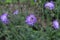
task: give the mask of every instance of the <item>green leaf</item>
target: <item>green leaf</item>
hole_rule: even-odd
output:
[[[34,0],[30,0],[30,4],[32,5],[36,4],[34,2]]]
[[[12,3],[12,0],[6,0],[5,3]]]
[[[21,3],[28,1],[26,0],[20,0]]]

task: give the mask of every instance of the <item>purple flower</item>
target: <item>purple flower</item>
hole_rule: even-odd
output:
[[[45,5],[45,8],[51,9],[50,10],[54,9],[54,5],[55,6],[53,2],[52,1],[50,2],[45,3],[44,7]]]
[[[37,2],[37,0],[34,0],[34,2]]]
[[[35,15],[31,14],[28,16],[27,17],[25,22],[29,25],[34,25],[37,21],[37,17],[36,19]]]
[[[53,21],[53,26],[55,29],[59,29],[59,22],[56,20]]]
[[[19,12],[19,10],[16,10],[12,13],[14,14],[18,14]]]
[[[3,13],[5,14],[1,15],[1,17],[0,17],[2,22],[6,24],[8,23],[8,17],[7,19],[8,14],[7,13]]]

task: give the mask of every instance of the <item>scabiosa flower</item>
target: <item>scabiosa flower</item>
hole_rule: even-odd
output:
[[[18,14],[19,12],[19,10],[16,10],[12,13],[14,14]]]
[[[1,15],[1,17],[0,17],[2,22],[6,24],[8,23],[8,17],[7,19],[8,14],[7,13],[3,13],[5,14]]]
[[[53,22],[53,26],[55,29],[59,29],[59,24],[58,20],[54,20]]]
[[[55,6],[53,2],[51,1],[46,3],[45,3],[44,7],[50,9],[50,10],[54,9],[54,5]]]
[[[33,25],[32,26],[37,22],[37,17],[36,19],[35,15],[31,14],[28,16],[27,17],[25,22],[29,25]]]

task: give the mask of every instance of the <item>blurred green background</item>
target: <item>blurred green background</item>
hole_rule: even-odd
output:
[[[10,23],[8,25],[4,24],[0,21],[0,40],[60,40],[60,29],[55,30],[55,29],[52,28],[52,24],[51,19],[52,21],[52,17],[53,13],[54,15],[59,21],[60,23],[60,0],[58,0],[54,1],[55,5],[55,9],[53,10],[44,9],[44,3],[48,1],[49,0],[37,0],[37,2],[36,2],[33,0],[0,0],[0,15],[4,12],[8,12],[9,16],[8,14],[8,17],[10,21]],[[27,16],[32,13],[35,14],[38,20],[36,24],[34,25],[38,30],[39,31],[33,30],[35,29],[30,28],[30,26],[25,23],[26,16]],[[19,9],[19,13],[17,15],[13,15],[13,11],[17,9],[18,11]],[[45,16],[44,17],[44,15],[45,15]]]

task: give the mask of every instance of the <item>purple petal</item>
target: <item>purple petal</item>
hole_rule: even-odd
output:
[[[18,14],[19,12],[19,10],[15,10],[13,14]]]

